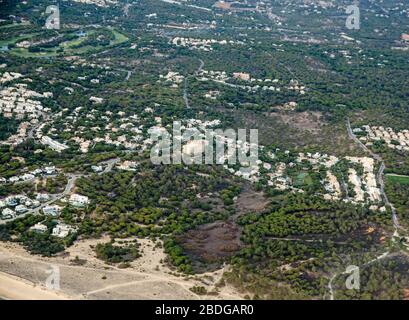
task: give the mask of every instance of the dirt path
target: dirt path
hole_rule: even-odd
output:
[[[44,272],[51,266],[59,268],[61,276],[61,294],[67,299],[171,299],[242,299],[241,294],[228,286],[221,288],[217,296],[199,295],[189,290],[195,286],[204,286],[208,292],[214,291],[216,284],[221,278],[226,266],[222,269],[215,271],[188,277],[181,274],[177,274],[164,265],[159,264],[166,256],[162,249],[157,248],[149,239],[137,239],[141,243],[142,257],[131,263],[131,268],[123,269],[113,265],[107,265],[96,258],[93,249],[96,243],[107,241],[105,239],[79,241],[70,248],[69,255],[52,258],[33,256],[27,253],[22,247],[15,244],[0,243],[0,265],[7,277],[18,277],[16,281],[23,281],[22,278],[29,279],[31,283],[36,283],[35,288],[41,288],[44,281]],[[72,258],[77,256],[85,260],[87,265],[72,265]],[[34,292],[28,291],[26,298],[29,299]],[[13,299],[15,295],[0,295]],[[4,283],[0,281],[0,288]]]

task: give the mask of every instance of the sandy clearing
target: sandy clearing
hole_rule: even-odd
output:
[[[0,272],[0,297],[5,299],[18,300],[65,300],[69,298],[60,293],[55,292],[34,284],[29,281],[6,273]]]
[[[64,255],[50,258],[36,256],[28,254],[19,244],[0,242],[0,271],[5,273],[19,276],[13,280],[24,284],[14,295],[10,291],[7,295],[0,292],[0,296],[11,299],[19,299],[18,292],[24,292],[24,299],[41,299],[42,296],[29,288],[41,289],[48,275],[46,271],[52,266],[58,267],[60,271],[60,284],[61,290],[48,299],[57,299],[57,297],[71,299],[173,299],[177,300],[194,299],[242,299],[244,294],[237,291],[234,287],[227,285],[217,289],[218,293],[200,296],[189,290],[194,286],[203,286],[210,292],[215,291],[217,282],[221,279],[223,272],[228,270],[228,266],[216,271],[187,277],[172,270],[163,262],[166,256],[162,248],[155,247],[155,243],[147,239],[137,239],[142,253],[142,257],[131,263],[131,268],[121,269],[113,265],[108,265],[96,258],[92,248],[99,242],[107,242],[109,238],[78,240]],[[87,261],[82,265],[74,265],[73,260],[76,256]],[[14,287],[8,282],[4,282],[5,287]],[[28,284],[22,279],[29,279]],[[0,282],[2,288],[4,283]],[[28,285],[28,290],[24,285]]]

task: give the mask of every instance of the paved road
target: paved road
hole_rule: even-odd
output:
[[[384,175],[385,165],[382,157],[374,153],[365,146],[356,136],[352,131],[349,118],[348,117],[346,123],[349,137],[355,141],[365,152],[367,152],[374,158],[380,162],[380,167],[377,176],[377,181],[380,186],[380,190],[385,203],[385,204],[391,208],[393,225],[395,229],[395,234],[398,234],[397,231],[399,229],[405,230],[400,226],[398,219],[395,208],[388,198],[384,190]],[[332,284],[336,277],[341,274],[346,274],[345,270],[344,272],[339,272],[332,275],[328,284],[328,288],[330,296],[330,300],[334,300],[334,290]],[[383,253],[374,259],[373,259],[359,267],[364,267],[397,253],[391,253],[388,251]]]
[[[63,192],[59,194],[55,195],[51,195],[51,200],[48,201],[42,204],[38,207],[28,211],[21,215],[19,215],[12,219],[4,220],[0,220],[0,225],[14,220],[18,218],[21,218],[27,215],[31,214],[35,215],[39,214],[44,207],[51,205],[56,202],[60,200],[69,194],[72,190],[75,185],[75,183],[78,178],[88,176],[83,174],[67,174],[68,178],[67,184]],[[100,175],[111,172],[114,167],[120,160],[120,158],[115,158],[101,163],[107,165],[104,171],[98,174]]]
[[[102,162],[99,164],[103,164],[107,165],[104,171],[100,172],[99,175],[105,174],[111,172],[113,168],[120,160],[120,158],[115,158],[107,161]]]
[[[128,73],[127,74],[125,78],[125,81],[128,81],[131,76],[133,71],[131,70],[120,69],[116,69],[116,71],[124,72]]]
[[[374,153],[359,140],[353,132],[351,128],[350,121],[348,117],[346,123],[347,125],[347,129],[349,137],[355,141],[361,148],[372,156],[372,157],[381,162],[383,162],[382,158],[378,155]]]
[[[48,115],[44,113],[41,113],[41,115],[43,119],[44,120],[38,123],[32,127],[30,129],[28,132],[26,139],[26,140],[31,139],[33,139],[34,135],[34,131],[36,131],[43,123],[48,121]]]
[[[197,76],[202,69],[204,65],[204,62],[200,59],[199,58],[200,64],[199,68],[195,71],[193,75],[189,76],[186,77],[184,83],[183,97],[185,104],[186,108],[189,109],[190,109],[190,106],[188,98],[188,80],[190,77],[194,77]]]
[[[380,191],[386,205],[391,208],[393,225],[394,225],[395,229],[402,229],[399,223],[395,208],[388,198],[384,190],[384,175],[385,165],[382,157],[374,153],[361,142],[352,131],[349,118],[347,118],[347,128],[349,137],[355,141],[362,149],[370,154],[374,158],[380,162],[380,167],[377,176],[377,181],[380,186]]]
[[[387,257],[390,257],[397,254],[396,252],[391,254],[388,250],[387,252],[385,252],[373,259],[359,266],[360,269],[364,267],[368,266]],[[349,272],[345,271],[343,272],[337,273],[333,275],[330,279],[328,286],[329,291],[330,295],[330,300],[334,300],[334,290],[332,284],[335,279],[338,275],[345,274],[350,274]]]
[[[60,200],[69,194],[72,190],[78,177],[80,177],[83,175],[79,175],[69,174],[68,177],[68,181],[66,186],[63,192],[59,194],[51,196],[51,200],[48,201],[42,204],[38,207],[28,211],[25,213],[21,215],[19,215],[12,219],[4,220],[0,220],[0,224],[4,224],[14,220],[18,218],[21,218],[29,214],[38,215],[44,207],[51,205],[56,202]]]

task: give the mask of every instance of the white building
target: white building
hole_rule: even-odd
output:
[[[76,231],[76,228],[73,227],[62,223],[60,223],[54,227],[52,231],[52,235],[60,238],[64,238],[70,234]]]
[[[95,165],[91,166],[91,169],[95,172],[102,172],[103,169],[102,166],[93,166]]]
[[[18,198],[14,196],[10,196],[6,198],[5,201],[6,205],[9,206],[16,206],[18,204],[17,199]]]
[[[68,146],[58,142],[59,141],[56,141],[47,136],[43,136],[41,140],[41,144],[49,146],[52,149],[58,152],[62,152],[64,150],[69,148]]]
[[[89,102],[90,101],[96,104],[101,104],[104,100],[103,98],[95,97],[93,96],[89,98]]]
[[[20,179],[23,181],[26,181],[31,180],[35,178],[35,176],[31,174],[25,174],[21,176],[20,175]]]
[[[11,219],[15,217],[15,215],[14,211],[8,208],[6,208],[2,210],[2,218],[5,219]]]
[[[87,196],[83,196],[78,194],[73,194],[70,196],[69,203],[72,205],[78,207],[82,207],[88,205],[90,202],[88,197]]]
[[[40,201],[36,200],[33,200],[31,206],[35,208],[40,206]],[[27,203],[26,204],[28,207]]]
[[[42,209],[43,213],[46,215],[50,216],[54,216],[54,217],[59,215],[61,211],[61,207],[60,207],[56,205],[51,205],[53,206],[47,206]]]
[[[38,223],[33,226],[29,228],[31,229],[29,230],[36,232],[43,233],[47,231],[47,226],[41,223]]]
[[[10,183],[14,183],[18,181],[19,181],[20,178],[17,176],[12,176],[14,177],[10,177],[9,180]]]
[[[45,174],[50,175],[52,175],[56,173],[56,170],[55,166],[47,166],[49,167],[45,167],[44,170]]]
[[[35,175],[39,175],[43,173],[43,170],[41,169],[36,169],[32,171],[31,170],[31,174]]]
[[[50,200],[50,196],[48,194],[40,193],[38,195],[37,193],[36,200],[41,202],[45,202],[49,200]]]
[[[21,214],[24,213],[28,211],[28,208],[24,205],[19,205],[17,206],[16,206],[15,210],[17,214]]]

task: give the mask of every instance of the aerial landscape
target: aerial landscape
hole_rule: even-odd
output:
[[[409,300],[409,2],[399,0],[0,0],[0,300],[401,300]]]

